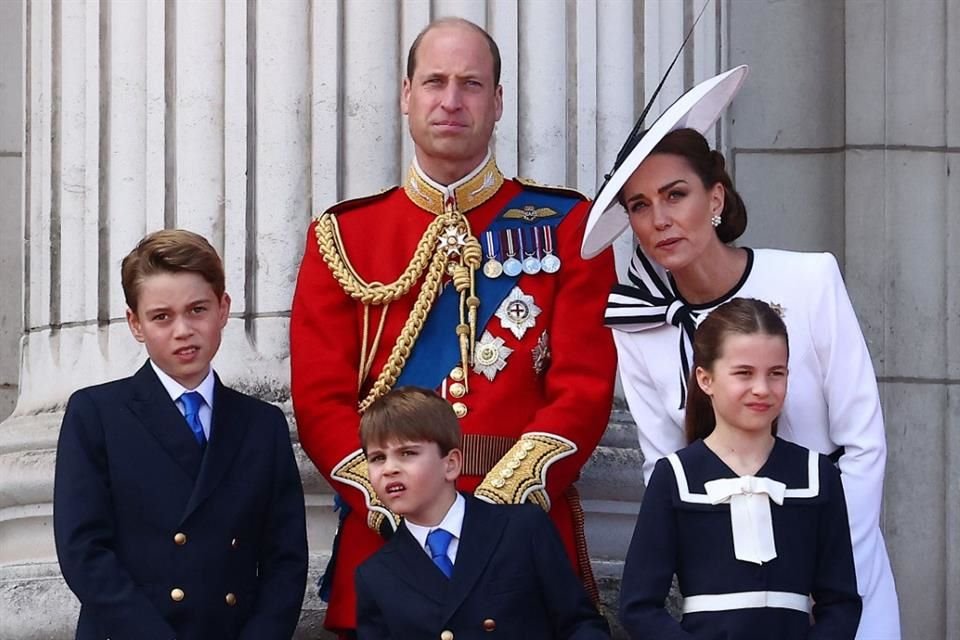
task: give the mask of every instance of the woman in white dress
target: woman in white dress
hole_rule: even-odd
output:
[[[900,639],[898,604],[891,567],[879,525],[886,454],[885,434],[876,379],[869,354],[834,257],[827,253],[803,253],[732,246],[747,225],[746,209],[727,174],[723,155],[711,149],[701,133],[710,127],[745,80],[746,67],[739,67],[698,85],[668,109],[639,140],[629,140],[594,204],[587,225],[582,251],[586,258],[597,254],[629,226],[638,244],[626,281],[611,292],[606,319],[614,331],[624,392],[639,433],[646,481],[658,460],[686,446],[683,425],[692,336],[698,324],[712,309],[735,296],[763,299],[782,314],[790,336],[789,389],[779,424],[779,437],[835,458],[838,462],[847,503],[858,585],[864,604],[857,640]]]

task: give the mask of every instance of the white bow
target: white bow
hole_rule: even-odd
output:
[[[768,478],[749,476],[714,480],[705,483],[704,487],[712,504],[729,503],[734,544],[735,557],[739,560],[761,564],[777,557],[772,524],[770,500],[782,506],[786,488],[785,484]]]

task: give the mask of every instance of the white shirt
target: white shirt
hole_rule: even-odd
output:
[[[439,524],[432,527],[425,527],[406,520],[405,525],[427,555],[432,558],[430,551],[426,543],[427,536],[434,530],[443,529],[452,534],[453,537],[447,549],[447,554],[451,563],[455,565],[465,510],[465,500],[461,494],[457,492],[455,500]]]
[[[164,387],[177,407],[181,414],[185,416],[185,406],[180,398],[185,393],[192,391],[199,392],[205,401],[199,410],[199,416],[205,436],[209,442],[212,420],[213,401],[214,391],[214,372],[211,366],[207,375],[195,389],[187,389],[163,371],[150,359],[150,364]]]

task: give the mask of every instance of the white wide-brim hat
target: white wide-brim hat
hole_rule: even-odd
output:
[[[591,206],[581,247],[581,256],[586,259],[593,258],[610,245],[630,225],[627,213],[618,201],[618,194],[626,182],[659,142],[670,132],[682,128],[692,128],[703,134],[715,123],[723,111],[737,93],[748,75],[748,66],[741,65],[702,82],[688,91],[669,107],[640,138],[636,145],[605,181]]]

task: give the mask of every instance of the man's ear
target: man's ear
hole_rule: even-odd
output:
[[[703,392],[708,396],[712,396],[712,375],[708,370],[698,366],[695,371],[695,374],[698,385]]]
[[[126,310],[126,317],[127,323],[132,335],[138,342],[143,343],[145,340],[140,320],[137,314],[128,307]]]
[[[410,78],[404,77],[402,82],[400,98],[400,107],[403,115],[409,115],[409,100],[411,89],[411,83]]]

